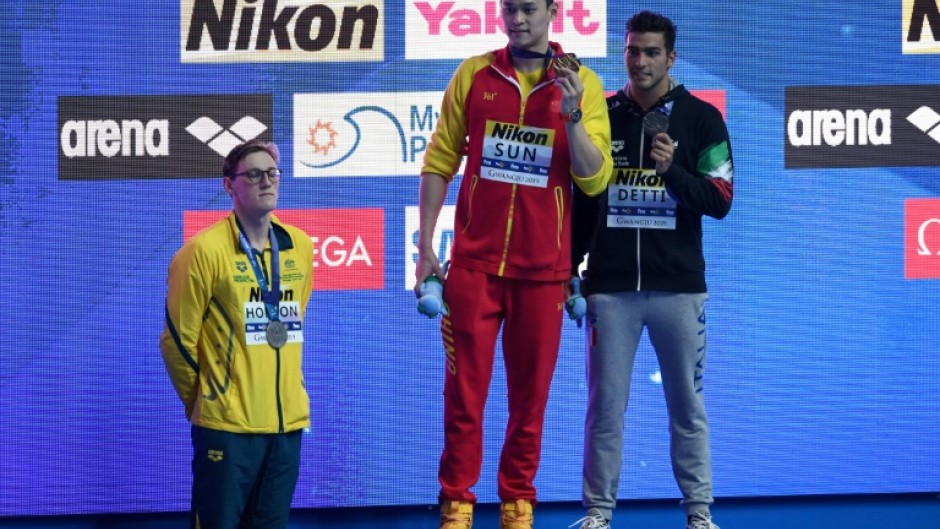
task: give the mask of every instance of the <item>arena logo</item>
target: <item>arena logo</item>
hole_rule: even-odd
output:
[[[229,128],[224,127],[207,116],[202,116],[185,128],[188,132],[211,148],[222,157],[226,156],[233,148],[239,144],[257,137],[266,130],[267,126],[251,116],[245,116],[240,119]]]
[[[420,173],[424,154],[437,123],[443,92],[398,92],[394,93],[340,93],[294,94],[294,177],[385,176],[403,176],[414,177]]]
[[[787,135],[789,144],[797,147],[826,145],[830,146],[849,145],[891,145],[891,110],[878,108],[869,112],[859,109],[853,109],[845,111],[835,110],[795,110],[789,115],[787,123]]]
[[[169,156],[169,119],[154,119],[146,122],[136,119],[124,119],[119,121],[110,119],[100,120],[69,120],[63,124],[60,134],[60,141],[62,152],[67,158],[78,158],[102,156],[108,158],[116,156]]]
[[[404,245],[406,258],[404,284],[405,290],[412,290],[416,283],[415,273],[418,260],[418,240],[420,224],[420,214],[417,206],[407,206],[405,212],[405,238]],[[439,261],[443,265],[450,256],[454,240],[454,225],[455,205],[444,205],[439,214],[432,239],[432,244]]]
[[[940,54],[940,0],[902,0],[902,53],[907,54]]]
[[[905,274],[905,279],[940,279],[940,199],[906,199],[905,204],[904,266]]]
[[[940,114],[932,108],[928,106],[923,106],[907,117],[908,121],[935,141],[940,143]]]
[[[406,0],[405,26],[405,58],[409,60],[424,59],[456,59],[504,47],[507,41],[500,12],[502,3],[498,0],[448,0],[444,1],[426,0]],[[566,51],[573,52],[582,57],[607,57],[607,2],[603,0],[557,0],[558,13],[551,27],[552,40],[561,41]]]
[[[376,208],[358,209],[291,209],[277,210],[274,215],[281,221],[299,228],[310,236],[314,249],[314,277],[313,290],[323,291],[342,290],[380,290],[384,288],[384,210]],[[228,215],[229,211],[185,211],[183,218],[183,236],[186,241],[201,230]]]
[[[940,95],[940,85],[908,85],[904,86],[790,87],[785,88],[785,168],[940,166],[940,149],[936,148],[940,132],[935,128],[940,118],[926,102],[936,101]]]
[[[384,61],[384,5],[381,0],[368,0],[337,2],[332,0],[310,1],[287,0],[181,0],[181,59],[183,63],[220,62]]]
[[[270,95],[203,95],[199,96],[62,96],[58,98],[59,145],[58,164],[58,179],[111,179],[220,177],[221,159],[236,143],[255,138],[270,140],[269,125],[272,121],[272,99]]]

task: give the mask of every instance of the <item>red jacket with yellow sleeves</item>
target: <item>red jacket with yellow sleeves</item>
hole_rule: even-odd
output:
[[[463,155],[467,157],[455,212],[455,237],[451,258],[455,266],[506,277],[544,281],[565,280],[570,276],[570,218],[573,181],[588,195],[596,195],[606,189],[612,166],[610,151],[610,129],[604,92],[598,76],[587,67],[580,67],[579,74],[585,89],[581,105],[586,131],[603,156],[603,164],[596,174],[583,178],[572,177],[566,126],[560,114],[562,95],[550,66],[544,75],[525,95],[507,47],[467,59],[457,69],[446,90],[438,123],[425,157],[422,173],[438,174],[451,181],[458,169]],[[563,53],[559,44],[551,42],[555,55]]]

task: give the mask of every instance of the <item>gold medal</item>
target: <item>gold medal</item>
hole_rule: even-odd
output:
[[[574,72],[578,72],[580,67],[580,61],[574,53],[565,53],[565,54],[554,57],[552,67],[557,74],[558,68],[566,68]]]

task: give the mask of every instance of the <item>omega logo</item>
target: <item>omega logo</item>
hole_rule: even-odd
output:
[[[917,253],[922,256],[932,255],[930,249],[928,249],[925,239],[925,234],[928,226],[934,223],[940,224],[940,219],[936,218],[931,218],[922,223],[918,230],[918,241],[919,247]],[[939,249],[935,255],[940,255],[940,251]]]

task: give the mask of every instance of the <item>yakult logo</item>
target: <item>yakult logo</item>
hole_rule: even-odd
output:
[[[904,251],[905,273],[905,279],[940,279],[940,199],[906,199],[905,204],[905,247]]]
[[[314,249],[314,269],[313,290],[380,290],[384,288],[384,209],[298,209],[294,210],[279,210],[274,213],[279,220],[302,230],[310,236]],[[184,240],[188,240],[200,230],[229,215],[228,211],[186,211],[184,215]]]
[[[501,16],[501,2],[497,0],[406,0],[406,30],[405,55],[407,60],[461,58],[504,47],[507,42]],[[558,14],[550,30],[550,39],[562,42],[566,51],[573,52],[582,57],[606,57],[606,34],[607,6],[605,0],[560,0],[555,2],[558,6]]]

